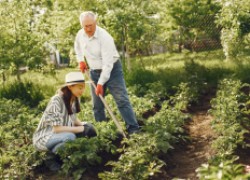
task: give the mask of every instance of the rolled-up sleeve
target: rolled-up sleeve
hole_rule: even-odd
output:
[[[114,59],[114,55],[116,50],[115,44],[113,38],[108,34],[107,34],[100,40],[105,43],[105,46],[102,45],[101,47],[102,63],[102,72],[100,77],[98,83],[99,84],[103,85],[104,84],[109,80],[111,72],[113,68],[114,61],[118,59]]]

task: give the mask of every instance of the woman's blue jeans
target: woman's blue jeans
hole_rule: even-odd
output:
[[[76,139],[76,135],[73,133],[67,132],[64,132],[60,133],[54,133],[51,138],[50,138],[46,144],[46,147],[51,151],[54,153],[56,153],[58,149],[63,147],[65,143],[65,142],[74,140]]]
[[[104,88],[104,97],[105,95],[105,90],[108,88],[115,101],[120,112],[126,124],[126,126],[128,133],[132,133],[138,130],[139,126],[136,119],[135,114],[132,108],[131,104],[129,100],[122,69],[122,65],[119,59],[116,63],[115,61],[113,68],[111,72],[110,79],[105,83]],[[104,105],[99,97],[95,95],[95,90],[93,86],[91,86],[91,90],[92,96],[93,106],[94,116],[96,121],[105,121],[106,117],[104,109]],[[91,78],[94,82],[96,85],[100,77],[100,72],[97,72],[93,70],[90,71]]]

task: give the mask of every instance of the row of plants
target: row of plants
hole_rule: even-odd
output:
[[[65,145],[64,149],[58,152],[63,162],[63,164],[61,172],[64,176],[68,177],[72,177],[77,180],[77,179],[81,179],[85,171],[93,169],[93,167],[103,166],[105,162],[105,158],[114,158],[117,153],[117,145],[115,142],[117,139],[119,142],[119,137],[116,128],[115,124],[111,121],[109,122],[93,123],[98,133],[98,137],[88,138],[77,138],[75,141],[69,142]]]
[[[112,171],[106,171],[99,174],[99,178],[106,179],[119,179],[119,177],[126,176],[131,179],[145,179],[156,174],[165,163],[160,159],[158,157],[160,153],[167,153],[169,149],[173,148],[173,144],[186,137],[181,135],[183,131],[182,127],[185,119],[189,116],[180,111],[187,106],[191,97],[187,85],[181,84],[177,94],[161,104],[161,110],[154,116],[146,120],[141,117],[143,113],[154,106],[154,101],[151,101],[147,96],[140,98],[136,96],[130,91],[129,91],[132,104],[135,110],[137,118],[142,118],[143,122],[142,133],[133,135],[128,138],[124,138],[120,145],[120,139],[113,121],[98,123],[93,120],[92,109],[90,102],[86,102],[81,104],[83,111],[79,114],[79,118],[84,121],[92,122],[98,131],[98,136],[90,139],[84,138],[80,138],[72,142],[66,143],[64,150],[59,153],[63,161],[62,172],[63,176],[74,177],[74,179],[79,179],[83,177],[85,172],[92,169],[94,167],[101,167],[105,169],[104,164],[108,167],[112,167]],[[115,115],[120,119],[118,111],[113,100],[110,95],[107,95],[106,100],[114,112]],[[125,126],[124,122],[120,122],[124,128]],[[113,159],[115,161],[109,161]]]
[[[115,141],[119,140],[116,128],[113,122],[107,122],[97,123],[93,120],[92,107],[90,100],[81,104],[83,111],[79,114],[79,118],[84,121],[92,122],[98,131],[98,136],[90,139],[81,138],[69,143],[65,147],[65,151],[59,153],[64,163],[62,169],[63,175],[72,176],[76,179],[80,179],[83,175],[85,171],[94,166],[102,166],[108,161],[116,157],[121,156],[117,162],[109,162],[108,167],[114,167],[110,173],[116,172],[116,176],[122,167],[128,167],[124,163],[129,162],[133,164],[138,168],[129,167],[131,171],[130,177],[141,177],[144,179],[157,173],[164,164],[164,162],[158,158],[159,153],[165,153],[180,139],[184,137],[178,135],[183,132],[182,127],[184,120],[188,116],[180,112],[187,107],[190,101],[193,101],[196,91],[189,88],[191,84],[185,83],[181,83],[175,90],[176,94],[171,97],[165,90],[164,85],[159,81],[148,83],[148,93],[141,97],[136,96],[133,87],[128,88],[130,99],[136,114],[138,120],[142,121],[143,127],[142,129],[143,133],[134,135],[128,139],[124,139],[121,146]],[[44,95],[41,87],[34,82],[28,82],[17,82],[1,88],[1,115],[1,121],[3,125],[1,129],[1,153],[3,154],[1,164],[1,177],[6,178],[12,177],[22,179],[30,177],[34,178],[33,170],[37,167],[42,166],[45,158],[45,153],[38,152],[33,148],[31,138],[39,120],[39,118],[49,99],[48,94]],[[142,118],[143,114],[148,110],[154,108],[155,104],[159,104],[162,108],[156,115],[146,120]],[[106,99],[114,112],[119,119],[121,118],[114,101],[109,94]],[[100,176],[112,176],[107,172],[103,172]],[[167,97],[168,101],[162,102],[161,97]],[[135,153],[132,152],[136,149],[136,153],[139,157],[133,158]],[[141,160],[138,166],[136,158]],[[153,142],[149,147],[148,142]],[[109,158],[104,158],[105,153]],[[121,124],[125,127],[123,120]],[[124,162],[119,160],[124,158]],[[82,98],[84,101],[89,99]],[[9,99],[2,98],[6,97]]]
[[[241,90],[244,85],[238,80],[225,79],[220,82],[217,93],[215,98],[211,100],[211,104],[212,108],[210,112],[214,118],[211,125],[213,130],[216,134],[216,139],[212,142],[212,146],[215,150],[216,154],[209,159],[208,163],[204,164],[195,171],[197,171],[197,175],[201,180],[224,179],[245,179],[250,178],[250,174],[244,174],[244,167],[242,164],[238,164],[237,161],[239,157],[235,155],[235,151],[237,147],[241,147],[245,148],[247,145],[244,140],[244,135],[248,132],[242,124],[249,124],[249,119],[246,118],[245,113],[246,102],[250,101],[249,100],[249,96],[243,93]]]
[[[142,121],[141,124],[143,124],[142,133],[130,136],[129,139],[123,139],[120,146],[114,146],[113,142],[117,140],[117,133],[113,122],[107,122],[97,123],[93,121],[92,122],[97,128],[99,133],[97,137],[90,140],[86,139],[81,139],[67,144],[64,150],[60,155],[64,161],[63,170],[64,175],[72,175],[76,179],[80,179],[86,170],[93,167],[93,165],[97,166],[104,165],[103,154],[107,153],[111,158],[119,156],[118,160],[111,161],[106,164],[108,167],[112,167],[112,171],[106,171],[99,174],[99,178],[106,179],[118,179],[125,176],[131,179],[146,179],[160,171],[161,167],[166,164],[162,160],[157,157],[162,153],[167,153],[169,149],[173,148],[173,145],[185,137],[181,135],[183,131],[182,127],[184,123],[184,120],[188,118],[187,114],[181,112],[186,109],[190,103],[197,100],[198,91],[192,83],[182,83],[176,88],[176,92],[173,96],[167,95],[161,82],[158,81],[150,84],[152,85],[147,94],[142,97],[135,96],[134,86],[129,87],[129,94],[132,105],[138,120]],[[80,119],[86,121],[93,120],[92,115],[92,111],[90,102],[86,102],[82,104],[84,110],[80,114]],[[111,95],[107,95],[106,100],[116,116],[121,119],[120,114]],[[154,108],[156,104],[160,105],[160,111],[148,119],[143,119],[143,114],[150,109]],[[158,100],[165,96],[168,100],[163,102]],[[125,126],[124,122],[120,122],[124,128]],[[88,146],[84,145],[89,142]]]
[[[46,158],[46,152],[39,152],[35,150],[32,144],[32,137],[41,115],[40,108],[32,109],[28,106],[22,103],[20,99],[10,100],[2,98],[0,102],[2,105],[0,108],[0,118],[2,125],[0,128],[0,133],[1,137],[0,144],[1,159],[0,164],[0,179],[11,179],[42,178],[43,175],[38,175],[42,177],[37,177],[36,169],[44,166],[44,161]],[[60,151],[60,155],[64,163],[63,164],[62,173],[74,178],[78,179],[82,176],[83,172],[91,166],[103,163],[101,153],[106,152],[112,154],[116,154],[116,146],[113,142],[119,138],[114,122],[107,122],[99,123],[93,122],[93,118],[91,112],[91,105],[88,110],[81,112],[80,117],[87,115],[84,113],[89,113],[89,116],[84,118],[83,120],[93,123],[97,130],[98,136],[94,138],[79,138],[74,142],[66,144],[65,151]],[[42,105],[45,102],[41,101]]]
[[[120,141],[122,140],[120,135],[114,123],[107,112],[107,116],[111,119],[106,122],[94,122],[93,118],[91,101],[88,101],[81,104],[83,111],[81,111],[78,117],[83,121],[87,121],[92,123],[96,128],[99,136],[89,139],[85,138],[81,138],[77,139],[73,142],[66,143],[64,150],[59,152],[59,154],[63,160],[63,164],[61,173],[65,176],[74,177],[74,179],[79,179],[83,177],[85,172],[92,169],[94,167],[100,167],[105,168],[104,165],[112,159],[116,159],[122,153],[119,148],[121,145]],[[154,106],[154,102],[146,97],[140,97],[135,96],[131,90],[129,90],[130,97],[133,108],[135,111],[137,119],[143,121],[142,116],[143,113]],[[119,113],[115,102],[110,94],[108,94],[105,99],[112,110],[117,119],[121,119],[120,113]],[[126,126],[122,120],[120,123],[124,128]],[[129,140],[125,138],[122,144]]]
[[[35,150],[32,145],[32,136],[37,124],[38,120],[34,112],[29,107],[24,105],[20,100],[10,100],[2,98],[0,101],[1,105],[0,110],[0,119],[1,123],[0,132],[1,137],[0,144],[1,159],[0,164],[0,179],[23,179],[26,177],[28,177],[33,166],[34,166],[38,163],[40,163],[42,155],[40,156]]]
[[[174,148],[174,144],[175,144],[181,140],[185,140],[183,125],[184,125],[185,121],[189,116],[188,114],[182,113],[182,110],[187,108],[190,102],[194,100],[193,93],[188,83],[181,83],[178,87],[176,94],[172,96],[167,100],[161,103],[161,109],[153,116],[148,118],[142,128],[142,133],[133,135],[128,139],[124,139],[122,142],[122,147],[118,148],[120,155],[117,161],[110,161],[106,164],[109,166],[112,166],[112,170],[103,172],[98,174],[99,178],[107,180],[110,179],[148,179],[156,174],[161,172],[161,168],[167,164],[159,158],[159,155],[168,153],[169,150]]]
[[[42,95],[41,87],[32,82],[17,82],[15,81],[5,86],[0,89],[1,95],[0,102],[2,105],[0,108],[0,122],[4,125],[0,127],[1,141],[1,153],[2,155],[0,169],[1,179],[15,178],[22,179],[36,176],[32,171],[44,165],[45,153],[38,152],[33,148],[32,141],[32,136],[40,117],[48,102],[49,97]],[[98,137],[89,139],[83,138],[78,139],[73,144],[69,143],[65,151],[61,152],[60,154],[64,162],[62,172],[77,179],[82,176],[83,172],[93,165],[102,164],[102,157],[103,153],[108,153],[112,159],[113,154],[117,154],[115,142],[119,138],[115,125],[112,121],[108,122],[98,123],[94,122],[93,118],[91,101],[88,101],[81,103],[83,111],[79,114],[79,118],[84,121],[92,122],[95,126],[98,132]],[[132,98],[132,103],[135,108],[136,116],[141,117],[142,113],[153,106],[153,102],[145,98],[139,98],[131,94]],[[110,95],[107,96],[108,104],[116,108],[115,104]],[[115,108],[116,115],[119,114]],[[84,97],[83,101],[87,100]]]
[[[161,153],[166,153],[173,148],[174,143],[178,142],[182,136],[176,137],[183,132],[182,126],[187,116],[174,107],[169,106],[167,101],[163,105],[161,110],[154,116],[148,119],[142,129],[143,132],[140,134],[136,134],[132,136],[128,139],[122,140],[122,147],[118,149],[121,154],[118,161],[112,161],[107,164],[112,166],[112,171],[110,172],[107,171],[99,174],[99,177],[103,179],[121,179],[127,177],[124,179],[147,179],[151,176],[155,175],[155,173],[160,172],[160,169],[165,163],[157,157]]]

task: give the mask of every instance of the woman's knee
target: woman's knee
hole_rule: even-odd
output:
[[[76,139],[76,135],[73,133],[65,133],[64,137],[65,135],[64,141],[72,141]]]

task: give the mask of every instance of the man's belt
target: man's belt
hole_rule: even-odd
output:
[[[102,69],[92,69],[90,70],[96,73],[99,73],[99,75],[102,71]],[[119,62],[119,58],[115,63],[114,61],[114,65]]]
[[[96,72],[94,73],[99,73],[99,75],[102,71],[102,69],[93,69],[90,71]]]

